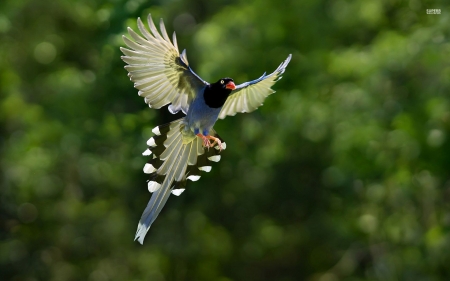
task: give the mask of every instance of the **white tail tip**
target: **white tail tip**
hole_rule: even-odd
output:
[[[160,135],[161,135],[160,131],[158,126],[154,128],[153,127],[152,131],[154,134],[159,136]]]
[[[172,194],[174,194],[176,196],[182,195],[180,194],[183,193],[185,189],[183,188],[181,189],[176,189],[172,190]]]
[[[219,162],[221,158],[221,155],[215,155],[207,158],[210,159],[208,160],[215,162]]]
[[[209,172],[210,172],[212,167],[210,166],[205,166],[197,168],[202,171]]]
[[[155,171],[157,170],[153,167],[154,166],[148,163],[146,163],[143,169],[144,173],[149,174],[153,173]]]
[[[141,154],[144,156],[152,155],[151,154],[152,152],[148,149]]]
[[[191,175],[186,178],[192,181],[197,181],[201,178],[200,177],[199,175]]]
[[[157,146],[156,145],[154,138],[153,137],[151,138],[147,141],[147,145],[153,147]]]
[[[149,193],[150,191],[151,193],[157,191],[160,187],[162,185],[154,181],[149,181],[148,186]]]

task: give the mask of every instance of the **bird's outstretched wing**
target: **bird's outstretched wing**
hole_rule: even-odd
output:
[[[123,36],[123,40],[129,48],[120,48],[125,55],[121,57],[128,65],[124,67],[129,73],[130,80],[134,82],[134,87],[139,90],[139,95],[145,98],[145,102],[151,107],[158,109],[167,104],[171,103],[168,110],[172,113],[176,113],[181,109],[186,115],[190,103],[197,93],[208,83],[195,74],[189,66],[185,49],[180,56],[177,44],[175,32],[173,35],[173,43],[169,40],[162,18],[160,22],[161,35],[157,30],[150,15],[148,17],[149,33],[139,17],[137,23],[140,31],[144,37],[140,36],[130,28],[127,29],[132,39]]]
[[[268,75],[263,74],[260,78],[236,86],[236,88],[228,98],[223,106],[219,115],[219,118],[224,119],[228,115],[233,116],[237,113],[241,112],[241,113],[254,111],[261,105],[266,97],[275,92],[271,88],[281,77],[291,59],[292,55],[289,55],[287,59],[272,73]]]

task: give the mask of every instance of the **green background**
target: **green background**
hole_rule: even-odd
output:
[[[0,280],[221,280],[297,280],[326,281],[349,280],[450,280],[450,4],[445,1],[308,0],[276,1],[272,0],[186,1],[2,0],[0,6]],[[201,77],[210,82],[229,75],[238,83],[259,77],[264,71],[273,71],[291,52],[294,56],[282,79],[274,88],[278,92],[267,98],[263,107],[250,114],[241,114],[218,121],[215,128],[228,144],[221,161],[198,182],[189,182],[187,190],[179,197],[172,196],[149,232],[143,246],[133,241],[137,223],[150,196],[142,169],[147,159],[141,155],[154,126],[177,119],[166,110],[148,109],[127,77],[119,48],[127,26],[135,28],[137,17],[145,18],[150,12],[155,19],[164,18],[169,33],[176,29],[180,49],[186,48],[191,66]],[[425,11],[432,8],[442,9],[440,15],[428,15]]]

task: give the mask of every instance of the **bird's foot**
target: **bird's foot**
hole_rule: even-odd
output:
[[[211,147],[211,142],[210,144],[209,140],[207,136],[203,136],[205,135],[199,133],[199,134],[196,135],[201,138],[203,142],[203,146],[208,148]]]
[[[206,136],[210,139],[213,140],[213,144],[212,142],[211,147],[213,147],[215,146],[216,143],[219,148],[220,153],[221,152],[223,148],[222,145],[222,143],[220,139],[213,136]]]
[[[220,151],[222,151],[222,143],[220,139],[213,136],[207,135],[209,136],[205,136],[201,134],[197,134],[197,136],[201,138],[203,141],[203,146],[208,148],[208,149],[213,147],[217,144],[219,148]],[[213,141],[211,144],[210,140],[214,140]]]

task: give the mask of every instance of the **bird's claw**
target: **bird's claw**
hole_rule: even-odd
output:
[[[203,146],[209,148],[207,149],[212,148],[217,144],[218,148],[219,146],[219,151],[222,151],[222,143],[220,139],[213,136],[207,135],[209,136],[205,136],[201,134],[197,134],[197,136],[201,138],[203,142]],[[210,140],[214,140],[213,141],[211,144]]]
[[[208,136],[210,140],[211,139],[213,140],[213,144],[212,142],[211,147],[214,147],[215,145],[216,143],[219,148],[220,153],[221,152],[223,148],[222,147],[222,143],[220,139],[212,136]]]

